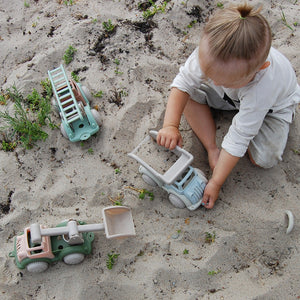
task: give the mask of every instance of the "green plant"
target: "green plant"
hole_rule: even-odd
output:
[[[189,250],[185,249],[184,248],[183,253],[184,255],[189,254]]]
[[[35,120],[32,120],[27,109],[23,107],[22,102],[23,97],[21,95],[17,90],[16,87],[13,87],[13,91],[9,90],[10,99],[14,102],[14,115],[12,116],[7,112],[0,112],[0,118],[7,124],[0,128],[2,130],[10,128],[12,129],[12,136],[17,135],[17,138],[26,149],[30,149],[34,146],[36,141],[41,140],[45,141],[48,136],[48,134],[41,129],[41,124]]]
[[[210,272],[209,270],[208,275],[215,275],[221,272],[220,270],[215,271],[213,270],[211,271]]]
[[[288,23],[286,17],[282,8],[280,6],[281,14],[281,20],[282,20],[284,25],[292,31],[294,31],[294,30]]]
[[[75,80],[73,81],[79,82],[80,80],[79,75],[78,77],[78,73],[77,75],[73,70],[71,73],[71,77]]]
[[[115,265],[116,261],[118,258],[120,254],[115,253],[111,252],[113,253],[108,253],[107,255],[108,257],[106,263],[107,268],[111,270],[114,265]]]
[[[122,171],[118,168],[116,169],[115,170],[115,174],[120,174],[121,172]]]
[[[24,7],[29,8],[30,6],[30,4],[28,2],[24,1]]]
[[[51,101],[52,91],[49,79],[41,82],[43,88],[43,92],[41,96],[35,89],[25,99],[15,86],[7,90],[7,94],[4,95],[5,100],[11,100],[14,104],[14,112],[12,116],[7,112],[0,112],[0,119],[2,119],[4,125],[0,128],[1,132],[6,138],[2,142],[2,148],[4,151],[8,150],[10,151],[14,149],[18,143],[28,149],[32,148],[37,140],[45,140],[48,136],[48,134],[42,130],[42,126],[46,125],[48,120],[50,128],[58,127],[51,122],[50,114],[51,112]],[[7,135],[4,131],[8,131]]]
[[[101,98],[103,95],[103,91],[99,90],[101,91],[99,91],[96,93],[92,95],[95,97]]]
[[[89,148],[88,151],[89,154],[94,154],[94,150],[91,148]]]
[[[163,5],[157,5],[151,0],[149,0],[149,4],[152,5],[147,9],[143,11],[143,15],[142,13],[144,19],[147,19],[154,16],[156,13],[160,12],[164,13],[166,8],[167,2],[168,1],[165,1],[161,4]]]
[[[132,190],[133,190],[139,193],[139,199],[144,199],[147,194],[152,202],[153,199],[154,201],[154,196],[153,192],[149,191],[145,189],[138,189],[131,186],[126,186],[128,187],[124,187]]]
[[[2,150],[6,151],[7,152],[12,151],[16,148],[17,144],[16,142],[4,141],[3,139],[2,144]]]
[[[293,154],[300,155],[300,148],[299,150],[295,149],[293,149],[291,150],[295,153]]]
[[[5,95],[0,95],[0,105],[6,105],[7,103],[7,99]]]
[[[65,55],[64,53],[63,59],[67,65],[71,63],[73,61],[75,54],[77,51],[77,49],[70,45],[66,51],[65,50]]]
[[[207,243],[211,243],[215,241],[215,236],[216,238],[215,232],[211,233],[207,232],[205,234],[205,242]]]
[[[115,27],[114,23],[113,25],[110,18],[106,23],[105,20],[102,24],[104,29],[106,32],[110,32],[114,31]]]
[[[223,8],[224,6],[222,2],[218,2],[217,5],[218,8]]]
[[[198,21],[194,20],[193,21],[192,20],[188,26],[186,27],[191,28],[193,27],[193,25]]]
[[[65,0],[64,3],[66,5],[73,5],[74,3],[74,1],[72,0]]]

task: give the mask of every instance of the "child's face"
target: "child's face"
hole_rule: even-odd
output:
[[[230,88],[235,89],[240,88],[247,85],[251,81],[252,81],[255,75],[258,70],[254,71],[247,75],[247,63],[243,60],[233,59],[228,62],[224,62],[215,59],[210,55],[209,50],[208,40],[204,37],[200,42],[199,55],[199,61],[201,69],[206,77],[212,80],[216,86],[222,86],[226,88]]]

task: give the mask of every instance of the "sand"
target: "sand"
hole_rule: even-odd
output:
[[[212,210],[200,208],[192,212],[186,209],[178,209],[172,206],[165,191],[146,185],[138,172],[138,163],[127,156],[153,128],[157,130],[161,127],[170,84],[181,65],[197,45],[200,31],[206,19],[217,7],[217,1],[169,1],[164,13],[159,11],[146,23],[138,7],[139,1],[124,0],[118,1],[74,1],[73,5],[66,5],[63,1],[43,0],[12,1],[0,0],[0,57],[1,65],[0,80],[2,92],[14,85],[27,96],[34,88],[41,92],[40,81],[47,79],[47,72],[63,63],[68,76],[74,70],[93,94],[103,90],[103,98],[93,98],[92,105],[98,108],[102,121],[99,132],[83,143],[72,143],[63,137],[58,129],[44,128],[49,135],[45,142],[41,141],[30,151],[18,146],[13,152],[0,151],[0,201],[1,205],[0,220],[0,299],[234,299],[300,299],[300,210],[299,206],[300,188],[300,120],[299,109],[293,124],[282,162],[270,170],[263,170],[252,166],[247,157],[242,158],[222,188],[219,199]],[[13,249],[14,237],[33,222],[52,227],[64,220],[72,218],[91,223],[102,222],[101,209],[111,205],[114,199],[121,199],[123,204],[131,208],[137,236],[122,240],[107,240],[103,232],[96,232],[92,252],[81,264],[72,266],[59,262],[53,265],[44,273],[34,274],[18,269],[9,254]],[[274,36],[273,45],[288,57],[294,66],[298,79],[300,75],[299,23],[300,2],[292,0],[272,1],[262,0],[264,14],[270,23]],[[193,165],[202,170],[209,178],[210,172],[205,151],[184,119],[181,126],[185,149],[194,155]],[[216,118],[219,146],[230,123],[232,113],[217,113]],[[293,212],[295,219],[295,229],[287,236],[284,218],[287,209]],[[64,64],[62,57],[70,44],[77,49],[74,59],[68,66]],[[154,199],[139,199],[139,193],[126,186],[153,191]],[[106,266],[107,254],[113,252],[120,254],[116,263],[110,271]],[[110,19],[116,26],[113,34],[105,36],[102,24]],[[60,118],[53,112],[52,118],[59,126]]]

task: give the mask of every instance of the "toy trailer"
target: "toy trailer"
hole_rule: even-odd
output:
[[[170,202],[177,208],[183,208],[187,207],[190,210],[195,210],[201,205],[204,191],[207,181],[206,177],[202,171],[189,165],[193,162],[193,157],[190,153],[178,146],[175,147],[175,149],[170,151],[163,147],[159,146],[156,142],[157,132],[152,130],[151,130],[146,138],[131,152],[128,155],[140,163],[139,171],[142,175],[143,180],[150,185],[154,186],[158,186],[165,190],[169,195]],[[166,151],[170,155],[175,155],[176,159],[174,162],[165,172],[159,171],[153,167],[153,162],[147,162],[141,157],[144,156],[142,152],[152,153],[152,149],[147,149],[147,144],[151,143],[158,151],[156,157],[153,159],[157,160],[159,155]],[[170,160],[167,157],[165,161]]]
[[[56,105],[59,111],[62,120],[61,129],[62,135],[73,142],[87,140],[90,136],[94,134],[99,130],[100,118],[98,111],[90,108],[89,99],[91,100],[90,94],[86,87],[80,85],[73,80],[69,81],[62,65],[59,67],[48,72],[48,74],[56,100]]]
[[[132,216],[130,208],[123,206],[113,206],[102,209],[103,223],[97,224],[89,224],[79,221],[71,220],[60,223],[54,228],[46,228],[38,224],[33,224],[29,227],[25,228],[23,233],[15,238],[14,249],[8,256],[15,257],[16,264],[19,269],[23,269],[26,267],[28,271],[37,273],[45,271],[48,267],[48,265],[57,261],[62,260],[67,264],[77,264],[83,261],[85,255],[90,254],[92,250],[92,243],[94,239],[94,235],[93,231],[105,230],[106,238],[111,239],[127,238],[135,235],[135,230]]]

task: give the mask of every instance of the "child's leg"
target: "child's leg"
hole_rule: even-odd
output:
[[[207,151],[208,155],[209,164],[212,170],[213,170],[217,162],[220,152],[216,144],[216,127],[209,106],[206,104],[201,104],[194,101],[190,99],[187,103],[184,112],[185,117],[193,130]]]
[[[267,115],[259,132],[255,138],[250,142],[248,150],[251,162],[261,167],[266,168],[270,168],[276,165],[280,161],[282,160],[282,155],[284,150],[286,146],[289,130],[289,123],[283,120],[278,119],[271,116],[272,115]]]

